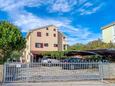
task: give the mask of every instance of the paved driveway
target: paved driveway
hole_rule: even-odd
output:
[[[103,81],[105,82],[97,81],[70,81],[68,82],[46,82],[32,83],[8,83],[1,85],[4,86],[115,86],[115,84],[110,84],[109,82]]]
[[[86,68],[82,69],[70,70],[61,69],[63,68],[60,66],[50,66],[52,67],[46,66],[40,66],[40,68],[38,64],[37,66],[39,67],[22,68],[9,68],[9,69],[6,74],[7,75],[5,79],[6,79],[6,82],[14,81],[21,82],[27,81],[26,79],[28,79],[28,81],[45,81],[63,80],[67,81],[65,80],[85,80],[98,79],[96,80],[100,79],[100,73],[98,68]]]

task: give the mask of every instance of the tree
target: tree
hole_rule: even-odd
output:
[[[79,43],[77,43],[73,45],[68,47],[68,50],[84,50],[85,46],[86,45]]]
[[[99,38],[98,40],[91,41],[88,43],[83,45],[83,44],[78,43],[74,45],[70,46],[69,46],[68,50],[87,50],[98,49],[102,49],[111,48],[115,48],[115,44],[111,43],[112,42],[108,43],[106,43],[102,42]]]
[[[19,60],[21,55],[21,52],[14,50],[16,51],[12,51],[10,57],[12,59]]]
[[[21,32],[18,27],[6,21],[0,21],[0,50],[2,50],[3,56],[3,62],[5,62],[9,57],[10,59],[10,56],[11,52],[15,50],[19,51],[23,50],[24,46],[25,48],[25,42],[26,44],[25,39],[25,37],[24,39],[21,33]]]
[[[62,59],[67,57],[63,54],[67,51],[50,51],[48,52],[43,52],[42,55],[44,56],[48,56],[53,59]]]
[[[87,44],[86,45],[87,49],[96,49],[103,48],[107,48],[105,45],[107,44],[103,42],[99,39],[97,40],[92,41]]]

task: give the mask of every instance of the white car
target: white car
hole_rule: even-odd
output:
[[[41,61],[41,63],[52,63],[49,61],[51,60],[47,58],[43,58]]]
[[[59,60],[55,59],[43,58],[41,61],[41,63],[46,63],[44,64],[51,63],[56,64],[60,62]]]

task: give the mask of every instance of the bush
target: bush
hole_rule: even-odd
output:
[[[46,52],[42,53],[43,56],[47,56],[51,58],[52,59],[60,59],[58,60],[63,59],[68,57],[66,56],[64,56],[65,51],[48,51],[50,52]]]
[[[12,51],[9,59],[10,59],[14,60],[12,59],[19,60],[21,56],[21,53],[18,51]]]

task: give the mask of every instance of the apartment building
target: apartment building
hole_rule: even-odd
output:
[[[103,27],[102,28],[102,38],[103,42],[108,43],[113,42],[111,43],[115,43],[115,22],[112,23]]]
[[[36,60],[39,59],[39,56],[41,52],[54,51],[62,51],[67,50],[67,48],[66,37],[59,31],[58,31],[57,27],[53,25],[49,25],[49,26],[42,27],[35,29],[32,30],[28,32],[27,36],[26,37],[26,48],[24,52],[24,57],[26,62],[30,62],[34,60],[32,59]]]

